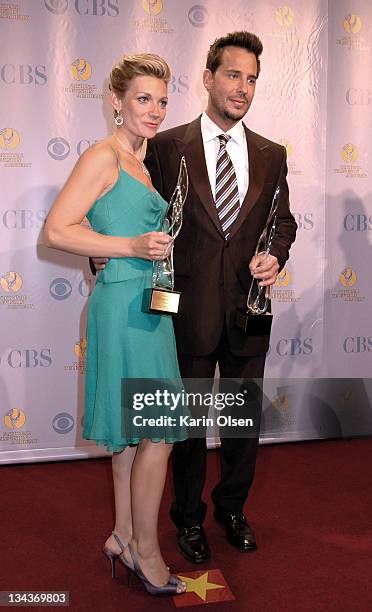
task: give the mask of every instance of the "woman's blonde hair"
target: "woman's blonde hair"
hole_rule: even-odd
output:
[[[119,98],[123,97],[128,88],[130,81],[137,76],[152,76],[160,79],[168,83],[170,79],[171,75],[170,69],[166,61],[158,55],[149,53],[137,53],[139,54],[124,55],[117,64],[114,65],[111,71],[109,87]]]

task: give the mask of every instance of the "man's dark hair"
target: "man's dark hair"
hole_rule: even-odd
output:
[[[206,66],[213,74],[217,69],[221,63],[221,59],[224,48],[228,46],[232,46],[242,48],[255,55],[257,62],[257,77],[260,72],[260,62],[259,58],[263,50],[263,46],[261,40],[255,35],[246,31],[238,31],[226,35],[215,40],[213,44],[210,47],[207,57]]]

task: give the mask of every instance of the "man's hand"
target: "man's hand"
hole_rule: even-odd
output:
[[[276,257],[272,255],[264,253],[259,253],[258,255],[254,256],[250,262],[249,267],[251,273],[254,278],[260,281],[258,284],[263,287],[267,287],[266,293],[266,297],[271,297],[271,287],[276,281],[278,273],[279,267],[278,261]]]
[[[96,270],[97,271],[103,270],[106,266],[109,260],[109,258],[95,257],[91,258],[91,259]]]

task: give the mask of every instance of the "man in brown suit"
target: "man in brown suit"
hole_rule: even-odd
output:
[[[296,231],[296,224],[289,210],[286,155],[283,147],[249,130],[241,121],[251,104],[260,67],[261,41],[254,35],[247,32],[235,32],[217,40],[210,48],[203,77],[204,85],[208,92],[208,104],[205,113],[190,123],[162,132],[149,142],[145,163],[150,172],[154,186],[168,202],[176,183],[181,156],[185,156],[189,177],[189,192],[184,208],[183,226],[174,246],[175,288],[182,293],[180,312],[174,319],[175,330],[181,375],[186,378],[209,378],[211,387],[217,362],[221,378],[263,378],[265,355],[269,345],[269,334],[244,333],[235,324],[236,307],[244,306],[253,274],[269,290],[287,259]],[[173,445],[173,475],[176,498],[171,510],[171,516],[179,530],[178,545],[181,552],[191,561],[198,562],[209,558],[210,551],[202,525],[208,508],[202,498],[206,472],[206,439],[190,439]],[[255,437],[240,439],[226,438],[221,440],[221,479],[212,492],[216,519],[224,525],[229,542],[241,551],[255,550],[255,537],[242,511],[253,479],[257,448],[261,407],[255,413],[256,431]],[[221,133],[231,137],[226,146],[235,169],[239,195],[239,208],[227,231],[216,207],[216,164],[219,153]],[[266,223],[275,189],[280,185],[280,197],[275,234],[270,255],[254,257],[257,241]]]

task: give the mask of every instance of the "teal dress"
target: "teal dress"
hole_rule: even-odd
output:
[[[146,428],[142,426],[143,411],[133,411],[132,404],[126,397],[126,388],[133,379],[169,380],[181,390],[182,384],[178,365],[172,317],[168,315],[156,315],[142,312],[142,300],[144,289],[151,287],[153,262],[137,258],[112,258],[98,276],[95,289],[89,299],[87,326],[87,365],[83,437],[106,446],[109,451],[118,452],[146,437],[156,441],[164,440],[169,443],[187,438],[186,431],[179,420],[157,424]],[[157,193],[120,168],[118,180],[112,189],[96,201],[87,215],[93,230],[104,235],[131,237],[153,231],[160,231],[163,217],[168,203]],[[173,415],[169,408],[158,404],[147,409],[147,416]],[[133,425],[133,416],[137,416],[139,427]]]

